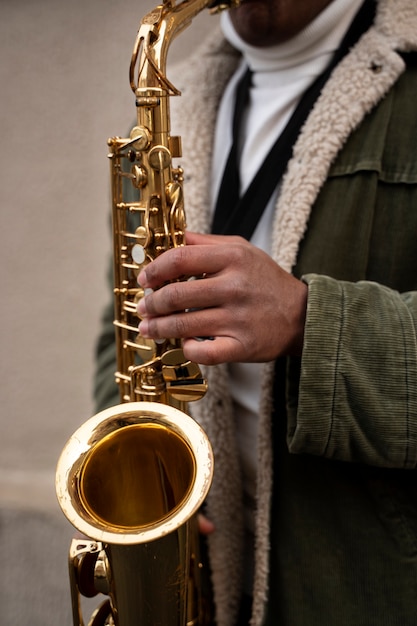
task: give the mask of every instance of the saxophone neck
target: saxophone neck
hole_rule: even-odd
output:
[[[157,6],[142,18],[133,50],[129,73],[131,87],[135,95],[140,89],[161,88],[168,95],[179,95],[178,90],[166,79],[166,62],[169,46],[176,36],[189,26],[195,16],[208,7],[213,14],[225,9],[236,8],[241,0],[183,0],[177,3],[173,0],[163,0],[163,3]]]

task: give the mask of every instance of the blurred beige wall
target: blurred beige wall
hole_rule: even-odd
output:
[[[136,112],[128,78],[130,55],[140,18],[156,3],[144,0],[0,0],[0,88],[1,92],[0,139],[0,247],[1,323],[2,343],[1,360],[0,553],[5,564],[0,592],[0,620],[3,626],[44,626],[69,623],[69,595],[66,577],[66,552],[72,531],[63,519],[55,501],[54,476],[56,461],[67,438],[92,412],[93,353],[102,307],[108,296],[105,278],[110,242],[108,227],[109,189],[106,137],[125,133]],[[213,18],[201,15],[173,46],[171,63],[194,48]]]

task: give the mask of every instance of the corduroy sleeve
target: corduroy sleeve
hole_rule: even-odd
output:
[[[372,282],[349,283],[335,280],[326,276],[308,275],[303,278],[309,287],[309,294],[305,338],[298,391],[298,402],[289,413],[288,442],[290,451],[294,453],[308,453],[345,461],[361,462],[383,467],[414,468],[417,464],[417,291],[402,294]]]

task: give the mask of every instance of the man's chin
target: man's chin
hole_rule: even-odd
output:
[[[271,28],[272,24],[269,4],[268,0],[242,0],[241,5],[230,13],[230,17],[237,34],[248,44],[257,47],[265,47],[279,43],[280,37],[275,28]]]

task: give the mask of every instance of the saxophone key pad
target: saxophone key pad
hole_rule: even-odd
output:
[[[142,265],[144,262],[146,258],[146,254],[145,249],[142,245],[138,244],[135,244],[132,248],[131,252],[133,261],[138,265]]]

